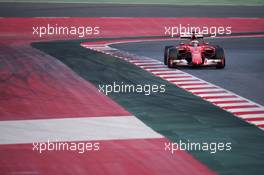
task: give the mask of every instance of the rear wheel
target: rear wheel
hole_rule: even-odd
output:
[[[219,59],[222,61],[216,65],[216,68],[219,69],[223,69],[225,66],[225,56],[224,49],[218,46],[216,48],[216,52],[215,59]]]
[[[167,63],[169,68],[173,68],[176,67],[176,64],[172,62],[178,58],[178,53],[176,48],[170,48],[168,54],[169,54],[168,57]]]
[[[166,66],[168,62],[167,57],[168,59],[168,50],[174,46],[165,46],[164,53],[164,63]]]

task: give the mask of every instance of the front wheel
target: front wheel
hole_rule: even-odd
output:
[[[216,68],[219,69],[223,69],[224,68],[226,63],[224,49],[218,46],[216,48],[216,53],[215,57],[216,59],[220,59],[222,61],[216,65]]]
[[[173,47],[174,46],[165,46],[164,53],[164,64],[167,65],[168,63],[168,53],[169,49]]]
[[[167,63],[169,68],[175,68],[176,66],[174,62],[172,62],[178,58],[178,53],[176,48],[170,48],[168,52],[168,58]]]
[[[218,69],[223,69],[225,66],[225,58],[224,56],[221,60],[221,63],[217,63],[219,64],[215,67]]]

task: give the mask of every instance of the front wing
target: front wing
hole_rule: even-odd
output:
[[[220,59],[205,59],[204,63],[198,65],[196,64],[189,63],[184,59],[180,59],[182,60],[173,60],[173,63],[177,65],[178,66],[215,66],[219,64],[219,62],[220,64],[222,60]]]

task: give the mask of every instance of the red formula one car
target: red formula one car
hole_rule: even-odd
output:
[[[171,68],[175,68],[178,66],[214,66],[217,68],[221,69],[225,67],[225,58],[224,49],[219,46],[217,46],[209,45],[208,43],[204,42],[203,37],[202,35],[197,35],[193,33],[194,34],[181,36],[182,39],[187,38],[189,39],[189,43],[185,43],[181,42],[178,46],[166,46],[164,52],[164,64],[169,66],[167,67]]]

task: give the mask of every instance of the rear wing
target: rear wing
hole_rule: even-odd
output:
[[[181,37],[179,38],[184,39],[203,39],[203,35],[201,34],[184,34],[179,36]]]

